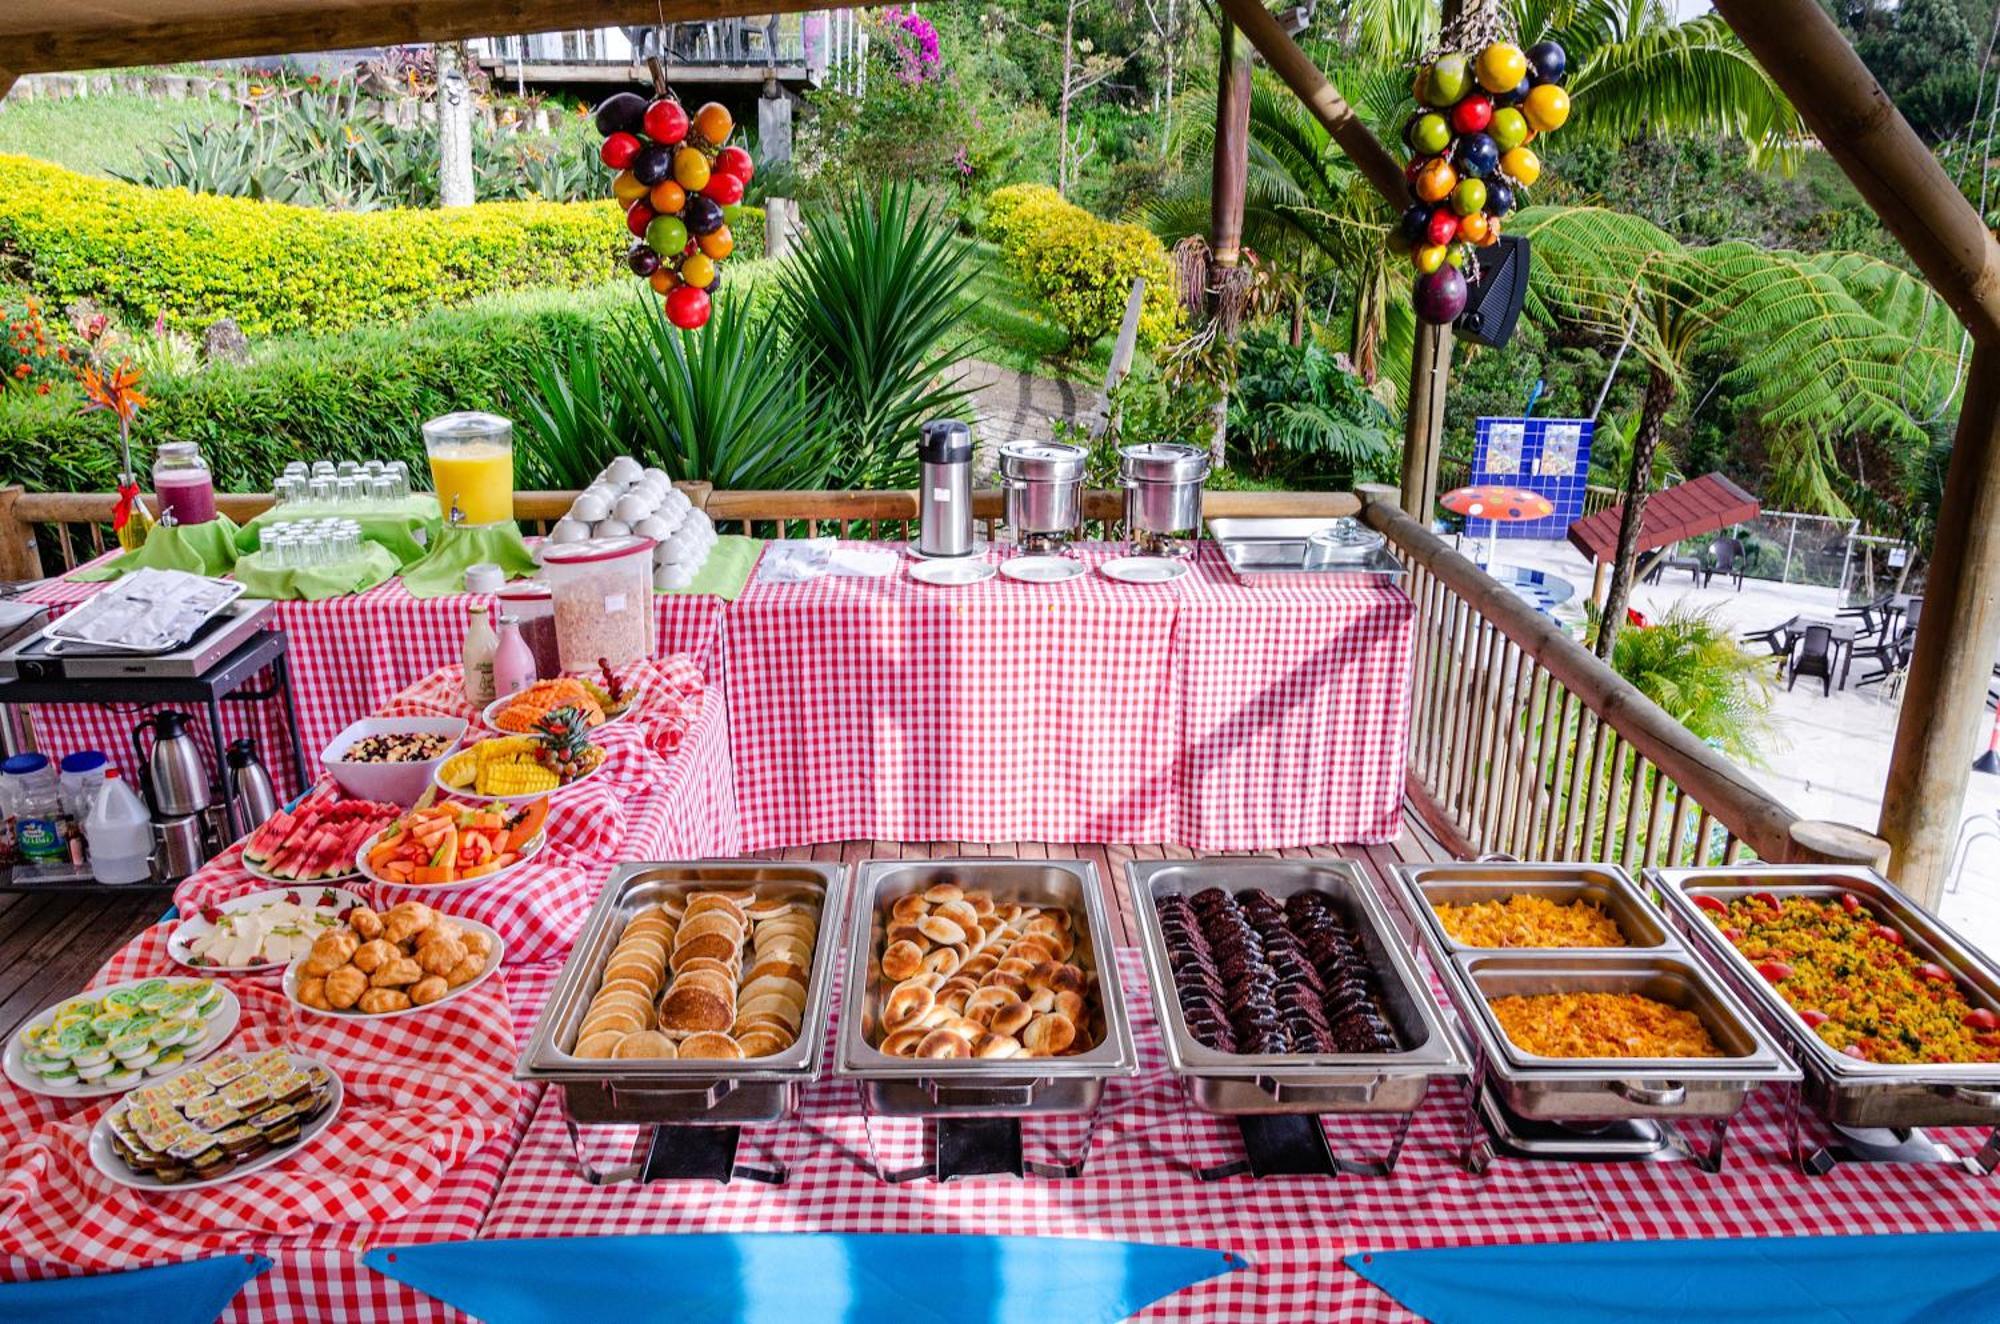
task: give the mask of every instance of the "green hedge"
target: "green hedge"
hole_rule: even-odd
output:
[[[980,234],[997,245],[1011,270],[1069,333],[1072,351],[1085,348],[1119,328],[1133,277],[1146,278],[1139,327],[1139,343],[1150,350],[1167,341],[1179,330],[1181,317],[1172,263],[1158,238],[1138,225],[1102,221],[1046,185],[1024,184],[1000,188],[988,196]]]
[[[327,331],[401,319],[491,293],[526,287],[575,287],[601,283],[612,274],[628,240],[614,203],[490,203],[462,209],[336,213],[258,201],[153,189],[90,178],[23,157],[0,156],[0,265],[17,269],[58,307],[82,296],[147,325],[162,316],[172,329],[194,332],[227,315],[253,336],[304,330]]]
[[[441,310],[400,326],[367,327],[327,337],[282,339],[260,346],[251,364],[213,366],[189,375],[152,377],[143,385],[152,402],[138,417],[134,457],[145,467],[156,443],[171,438],[198,442],[225,491],[262,491],[289,460],[401,458],[422,469],[421,421],[456,409],[488,409],[512,416],[519,412],[512,394],[529,386],[531,364],[566,360],[571,345],[641,298],[642,284],[631,278],[578,294],[553,292],[486,298],[462,309]],[[81,397],[66,386],[47,396],[0,388],[0,484],[17,482],[36,490],[110,490],[115,466],[115,430],[107,413],[79,414]],[[729,261],[731,295],[768,305],[775,265]]]

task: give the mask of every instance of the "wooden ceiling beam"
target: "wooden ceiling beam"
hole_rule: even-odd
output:
[[[1794,104],[1819,140],[1978,342],[2000,348],[2000,246],[1920,137],[1905,121],[1855,51],[1815,0],[1714,0],[1716,8]]]
[[[13,74],[84,70],[428,42],[500,34],[531,33],[625,23],[695,21],[822,8],[825,0],[442,0],[438,3],[367,4],[349,8],[320,7],[301,12],[244,11],[230,0],[221,0],[201,18],[125,25],[80,26],[27,34],[0,34],[0,66]]]

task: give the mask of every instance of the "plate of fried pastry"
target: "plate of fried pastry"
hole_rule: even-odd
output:
[[[504,948],[498,932],[474,920],[447,916],[420,902],[405,902],[379,912],[365,906],[351,909],[341,927],[318,938],[309,953],[287,967],[283,990],[296,1005],[321,1015],[383,1017],[413,1014],[463,994],[484,981],[500,967]]]
[[[579,1030],[570,1055],[580,1059],[658,1061],[757,1059],[782,1053],[796,1042],[804,1020],[820,915],[816,898],[808,894],[764,895],[742,888],[692,891],[646,907],[627,919]]]

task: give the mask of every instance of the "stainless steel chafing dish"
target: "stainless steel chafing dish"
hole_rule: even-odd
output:
[[[957,860],[871,861],[859,867],[854,887],[839,1032],[839,1074],[858,1081],[869,1110],[887,1116],[1005,1116],[1084,1113],[1095,1108],[1108,1077],[1136,1075],[1137,1064],[1095,869],[1083,860]],[[876,1048],[879,1011],[888,988],[878,965],[890,907],[902,896],[945,882],[986,890],[998,901],[1065,908],[1073,917],[1076,946],[1070,959],[1095,977],[1088,1050],[1047,1058],[920,1060],[885,1055]]]
[[[1636,1119],[1726,1119],[1739,1111],[1757,1084],[1797,1081],[1801,1074],[1744,1008],[1669,932],[1620,869],[1610,865],[1470,864],[1398,865],[1392,869],[1406,909],[1477,1048],[1475,1066],[1484,1088],[1521,1119],[1585,1125]],[[1487,1004],[1490,997],[1563,992],[1639,993],[1696,1012],[1727,1056],[1719,1059],[1549,1059],[1523,1053],[1504,1032]],[[1654,939],[1650,946],[1579,949],[1468,949],[1451,941],[1429,907],[1462,885],[1473,890],[1455,897],[1462,901],[1532,889],[1556,899],[1564,890],[1606,901],[1629,940]]]
[[[1350,862],[1232,859],[1189,862],[1131,862],[1125,868],[1140,930],[1155,1010],[1172,1071],[1187,1081],[1193,1102],[1205,1112],[1229,1115],[1297,1113],[1407,1113],[1419,1107],[1433,1079],[1466,1075],[1469,1062],[1443,1020],[1441,1009],[1389,922],[1387,912]],[[1355,935],[1381,991],[1381,1009],[1401,1048],[1394,1053],[1244,1056],[1205,1047],[1188,1031],[1154,903],[1160,896],[1197,893],[1211,886],[1233,893],[1259,888],[1281,900],[1310,889],[1328,894]]]
[[[1852,892],[1866,904],[1880,922],[1898,931],[1909,950],[1948,969],[1971,1006],[2000,1012],[2000,969],[1958,934],[1872,870],[1826,866],[1761,866],[1732,868],[1652,870],[1647,875],[1706,960],[1788,1044],[1803,1067],[1805,1101],[1828,1120],[1843,1127],[1896,1129],[1929,1126],[2000,1126],[2000,1063],[1893,1064],[1861,1061],[1827,1044],[1719,931],[1694,901],[1704,895],[1726,902],[1755,891],[1825,899]]]
[[[1500,950],[1467,946],[1447,933],[1433,906],[1459,906],[1504,899],[1513,895],[1535,895],[1560,906],[1580,901],[1595,902],[1609,915],[1626,939],[1627,947],[1608,950],[1656,949],[1671,942],[1662,919],[1620,868],[1588,864],[1566,865],[1502,862],[1480,862],[1436,865],[1405,865],[1396,872],[1413,919],[1428,930],[1429,939],[1439,950],[1451,953]]]
[[[516,1078],[549,1082],[563,1087],[570,1119],[581,1124],[737,1124],[776,1122],[794,1110],[804,1085],[819,1075],[844,901],[841,866],[771,861],[700,861],[684,863],[631,863],[614,870],[590,914],[555,989],[536,1022],[516,1070]],[[569,1052],[626,922],[641,910],[671,896],[715,887],[752,887],[762,893],[803,889],[819,896],[820,913],[802,1025],[796,1041],[785,1051],[762,1058],[634,1063],[576,1058]]]

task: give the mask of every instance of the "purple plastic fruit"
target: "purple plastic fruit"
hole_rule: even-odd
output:
[[[639,182],[650,188],[671,177],[673,169],[673,149],[659,144],[649,144],[641,149],[631,164],[632,173]]]
[[[709,234],[726,223],[722,207],[712,199],[698,193],[690,195],[682,213],[688,232],[697,236]]]
[[[661,266],[659,255],[651,247],[642,243],[633,247],[628,254],[627,260],[629,268],[637,276],[648,277]]]
[[[644,98],[628,92],[620,92],[609,97],[596,108],[595,121],[600,135],[607,137],[614,133],[623,132],[639,135],[643,132],[643,122],[648,103]]]
[[[1427,322],[1440,325],[1452,322],[1464,311],[1468,298],[1468,288],[1463,274],[1457,267],[1446,265],[1433,272],[1418,277],[1414,285],[1413,301],[1417,315]]]

